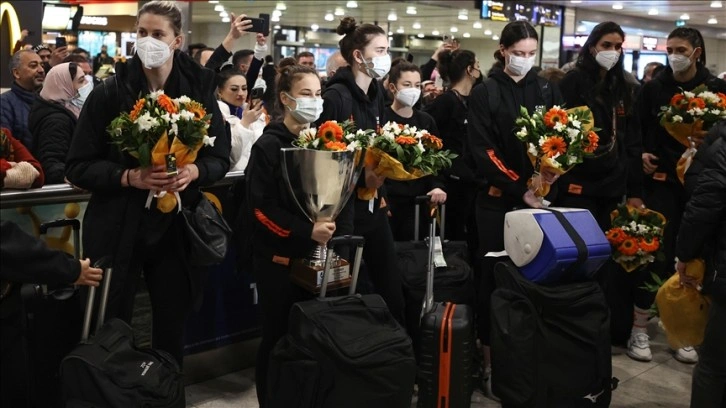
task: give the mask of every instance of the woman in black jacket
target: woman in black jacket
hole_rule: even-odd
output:
[[[353,17],[345,17],[337,28],[337,33],[344,36],[339,43],[342,56],[350,66],[338,69],[333,77],[327,84],[323,95],[324,108],[318,123],[330,120],[343,121],[352,119],[358,129],[377,129],[385,124],[384,90],[378,81],[388,73],[391,63],[388,47],[388,38],[382,28],[371,24],[357,25]],[[374,292],[382,296],[394,317],[403,325],[403,294],[400,273],[396,267],[396,260],[391,229],[387,217],[387,210],[382,187],[385,179],[376,175],[371,168],[366,167],[358,182],[358,189],[338,219],[352,217],[355,235],[365,236],[366,247],[363,253],[365,269],[361,271],[360,292],[366,291],[365,284],[372,284]],[[377,190],[377,195],[370,199],[359,193],[361,186]]]
[[[202,270],[190,265],[185,257],[187,244],[183,232],[184,219],[177,212],[161,213],[153,202],[150,209],[144,209],[149,190],[180,192],[183,205],[194,207],[199,197],[198,187],[207,186],[224,177],[229,167],[230,137],[214,95],[214,73],[199,66],[187,55],[178,50],[183,42],[180,10],[172,1],[151,1],[139,10],[137,20],[137,54],[127,62],[116,64],[116,76],[93,90],[79,119],[68,156],[66,174],[70,183],[92,192],[83,221],[83,248],[91,259],[113,256],[114,273],[107,312],[107,318],[118,317],[130,323],[138,280],[143,270],[152,305],[153,323],[152,339],[153,347],[168,351],[181,365],[184,351],[184,325],[186,314],[200,290]],[[194,163],[178,167],[178,175],[168,176],[164,166],[140,168],[138,160],[112,145],[106,129],[110,122],[122,112],[131,111],[137,97],[159,89],[172,98],[186,96],[201,103],[212,116],[208,134],[216,139],[213,146],[202,146]]]
[[[475,87],[469,100],[468,131],[468,142],[476,167],[476,177],[485,188],[478,191],[476,198],[476,218],[479,234],[478,261],[481,265],[478,306],[478,334],[484,348],[485,390],[491,396],[488,371],[490,366],[489,345],[490,310],[489,301],[495,285],[493,271],[497,258],[483,257],[487,252],[504,251],[504,214],[518,207],[541,207],[541,203],[527,187],[527,182],[533,174],[534,170],[523,143],[514,135],[515,119],[519,116],[520,106],[524,106],[532,114],[536,106],[550,107],[561,103],[560,94],[554,86],[542,78],[532,69],[538,48],[538,35],[532,26],[525,22],[513,22],[506,25],[501,34],[497,58],[504,66],[504,70],[495,70],[482,86]],[[551,183],[554,179],[552,174],[547,174],[546,180]]]
[[[33,104],[28,119],[28,126],[33,136],[34,155],[42,165],[45,175],[46,184],[57,184],[64,183],[66,158],[78,117],[85,100],[93,88],[93,82],[87,80],[82,69],[74,62],[55,65],[48,73],[39,97]]]
[[[677,263],[676,268],[684,285],[694,286],[693,282],[685,275],[685,262],[701,257],[706,259],[706,273],[703,280],[703,293],[711,295],[712,301],[703,342],[699,350],[699,361],[694,371],[691,395],[691,407],[708,408],[726,407],[726,336],[726,213],[724,209],[726,205],[726,121],[722,121],[713,128],[694,159],[694,163],[686,174],[686,184],[696,183],[681,220],[676,247]]]
[[[266,405],[269,356],[275,344],[287,331],[289,310],[293,303],[310,296],[292,283],[289,277],[291,259],[308,257],[317,243],[326,243],[336,230],[336,223],[323,221],[312,223],[301,212],[292,199],[284,184],[280,159],[280,148],[292,147],[292,142],[299,137],[300,131],[307,128],[319,115],[322,109],[321,88],[320,80],[314,68],[296,65],[283,68],[279,73],[276,88],[280,107],[284,112],[283,121],[270,124],[253,146],[246,174],[247,201],[245,218],[251,221],[251,232],[252,268],[256,281],[262,313],[262,340],[258,351],[256,369],[256,383],[258,400],[262,408]]]

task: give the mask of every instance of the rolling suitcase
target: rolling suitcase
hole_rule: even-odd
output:
[[[410,338],[390,313],[383,299],[378,295],[354,295],[357,282],[364,241],[362,237],[334,237],[328,244],[328,261],[332,258],[334,247],[344,243],[357,245],[348,296],[324,298],[330,275],[330,265],[326,263],[320,298],[297,303],[291,307],[288,332],[276,345],[271,353],[268,377],[268,406],[272,408],[399,408],[410,407],[416,370],[416,366]]]
[[[424,195],[415,198],[415,212],[414,235],[412,241],[400,242],[395,243],[397,259],[397,265],[401,273],[403,283],[407,331],[412,338],[415,352],[418,359],[420,344],[420,318],[426,288],[429,259],[429,247],[426,241],[420,240],[419,229],[420,205],[430,202],[430,196]],[[468,250],[466,242],[460,241],[442,241],[443,255],[447,266],[437,267],[434,277],[434,285],[436,289],[434,296],[434,302],[449,302],[474,306],[475,300],[475,289],[473,284],[472,269],[467,260]],[[444,240],[445,214],[445,205],[441,205],[441,239]]]
[[[432,217],[430,228],[426,292],[421,320],[421,343],[417,376],[419,408],[459,408],[469,407],[473,390],[473,375],[475,371],[475,340],[473,324],[473,311],[471,306],[449,302],[434,302],[435,244],[435,221]]]
[[[67,408],[126,408],[133,407],[156,408],[184,408],[184,388],[180,367],[171,355],[161,350],[143,349],[135,347],[132,327],[119,319],[114,319],[104,322],[105,312],[112,275],[112,268],[105,268],[94,337],[89,338],[91,322],[94,313],[95,287],[90,287],[83,321],[81,343],[66,356],[61,363],[60,375],[64,401]],[[95,263],[102,265],[104,260]]]

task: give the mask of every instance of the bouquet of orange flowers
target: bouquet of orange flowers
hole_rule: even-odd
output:
[[[660,108],[660,123],[670,135],[686,147],[690,147],[689,139],[694,131],[707,130],[715,123],[726,118],[726,94],[710,92],[705,85],[701,85],[690,91],[682,91],[673,95],[669,104]]]
[[[208,131],[211,115],[207,113],[201,104],[185,96],[173,99],[168,96],[162,91],[156,91],[137,100],[131,112],[123,112],[111,122],[107,129],[112,143],[139,160],[141,167],[148,167],[154,165],[168,165],[170,160],[178,167],[195,162],[198,151],[205,145],[214,145],[215,137],[208,137]],[[178,193],[170,194],[166,192],[150,191],[146,206],[148,208],[153,197],[157,198],[157,208],[163,212],[170,212],[175,206],[181,211],[181,200]]]
[[[340,123],[331,120],[323,123],[317,128],[309,128],[301,131],[298,138],[293,143],[294,146],[308,149],[328,151],[352,151],[361,149],[365,149],[370,145],[374,134],[373,130],[368,130],[356,129],[353,121],[348,120]]]
[[[660,249],[660,243],[663,238],[663,233],[666,221],[663,215],[655,211],[643,208],[639,209],[630,206],[622,205],[611,213],[612,227],[606,233],[606,237],[613,249],[613,259],[621,265],[627,272],[631,272],[640,266],[650,263],[657,259],[661,261],[664,256]]]
[[[366,165],[373,167],[375,173],[379,176],[384,176],[393,180],[400,181],[414,180],[429,175],[436,175],[439,171],[452,165],[452,160],[459,155],[443,149],[443,143],[441,139],[431,134],[426,130],[405,124],[400,124],[391,121],[385,124],[379,131],[366,155]],[[363,189],[358,194],[360,199],[370,199],[375,195],[375,189]]]
[[[520,115],[515,121],[516,126],[520,128],[516,133],[516,137],[525,142],[528,154],[536,172],[528,184],[538,197],[543,197],[549,193],[549,185],[543,184],[540,174],[545,168],[558,175],[564,174],[577,164],[582,163],[584,157],[593,155],[600,139],[596,132],[601,129],[595,127],[591,111],[585,106],[573,108],[566,110],[558,106],[554,106],[547,111],[542,107],[537,108],[531,117],[525,107],[520,107]]]

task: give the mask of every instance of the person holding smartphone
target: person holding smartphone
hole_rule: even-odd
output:
[[[217,87],[218,103],[223,116],[230,126],[231,134],[230,171],[243,171],[247,167],[253,143],[261,136],[268,121],[268,116],[263,108],[261,88],[253,89],[252,96],[248,103],[248,86],[245,74],[231,66],[217,75]]]

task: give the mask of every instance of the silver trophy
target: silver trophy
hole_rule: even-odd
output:
[[[364,151],[323,151],[299,148],[282,148],[281,152],[283,177],[290,193],[300,210],[311,222],[326,221],[334,221],[341,211],[354,191],[364,163]],[[318,292],[322,284],[322,276],[328,252],[325,245],[318,245],[307,259],[293,261],[292,278],[296,283],[313,292]],[[335,255],[331,262],[331,288],[346,286],[349,281],[350,270],[348,262]]]

